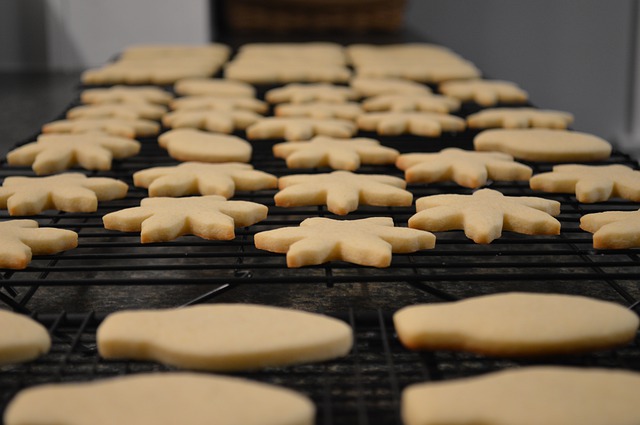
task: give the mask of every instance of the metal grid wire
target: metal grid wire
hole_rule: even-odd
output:
[[[640,348],[638,339],[628,347],[585,355],[537,359],[500,359],[443,351],[421,353],[405,350],[395,336],[390,317],[382,312],[356,312],[350,311],[336,316],[352,325],[354,332],[354,347],[351,353],[343,358],[323,363],[269,368],[261,371],[237,373],[231,375],[283,386],[301,392],[312,399],[317,409],[317,424],[400,425],[400,392],[410,384],[472,376],[511,367],[548,364],[586,367],[623,368],[640,371]],[[0,369],[0,417],[7,404],[20,389],[37,384],[64,382],[79,382],[137,373],[168,372],[176,369],[151,362],[103,360],[97,355],[95,347],[95,332],[102,318],[92,314],[63,314],[35,317],[49,328],[53,343],[50,353],[33,362],[17,366],[8,366]]]

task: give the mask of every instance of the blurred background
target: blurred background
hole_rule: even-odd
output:
[[[336,26],[347,25],[356,31],[358,38],[341,38],[346,41],[426,41],[448,46],[476,64],[488,77],[515,81],[529,92],[533,103],[539,107],[570,111],[576,116],[575,129],[595,134],[610,140],[626,151],[636,154],[640,152],[640,49],[638,26],[640,14],[637,0],[606,2],[599,0],[539,0],[535,1],[501,0],[324,0],[323,11],[342,8],[343,16],[336,19]],[[170,0],[1,0],[0,7],[0,97],[6,103],[0,115],[0,141],[4,151],[20,138],[28,137],[38,126],[54,117],[75,95],[74,91],[81,70],[102,64],[128,45],[140,43],[195,43],[267,39],[263,32],[245,34],[254,26],[270,24],[281,39],[287,39],[286,26],[303,22],[301,17],[276,18],[247,13],[254,7],[295,13],[297,7],[318,7],[319,0],[232,0],[228,2],[209,0],[174,1]],[[368,23],[378,21],[376,35],[363,33],[362,19],[357,9],[368,11]],[[340,30],[332,27],[330,34],[340,41]],[[234,21],[239,6],[243,22]],[[305,34],[310,39],[323,37]],[[16,123],[16,114],[24,120]]]

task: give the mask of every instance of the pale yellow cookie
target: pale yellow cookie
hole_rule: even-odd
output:
[[[589,214],[582,216],[580,220],[580,228],[593,234],[593,246],[597,249],[623,249],[640,247],[640,210],[638,211],[611,211]]]
[[[179,60],[185,57],[207,57],[221,61],[225,61],[229,56],[231,52],[230,47],[219,43],[211,43],[202,45],[180,44],[141,44],[129,46],[121,53],[120,58],[125,59],[147,59],[169,57]]]
[[[326,62],[321,59],[311,60],[296,58],[285,58],[281,59],[269,58],[235,59],[226,66],[224,72],[226,78],[237,80],[253,84],[278,84],[303,82],[310,83],[343,83],[348,81],[353,73],[344,65]]]
[[[83,105],[72,108],[67,112],[66,117],[70,119],[117,118],[131,120],[140,119],[159,120],[167,111],[166,107],[149,103],[140,103],[111,103],[88,105]]]
[[[544,110],[524,107],[522,108],[496,108],[483,110],[467,117],[467,125],[471,128],[492,128],[496,127],[507,128],[541,128],[566,129],[573,121],[573,115],[566,112],[551,110]]]
[[[42,133],[93,133],[97,132],[110,135],[130,138],[143,137],[150,137],[158,134],[160,129],[159,124],[151,120],[137,119],[109,118],[80,118],[78,119],[53,121],[42,126]]]
[[[336,169],[353,171],[359,168],[361,164],[393,164],[399,154],[397,150],[383,146],[376,140],[367,138],[341,139],[336,139],[324,136],[318,136],[308,141],[279,143],[273,146],[274,157],[286,159],[287,168],[310,168],[327,166]]]
[[[28,316],[0,309],[0,339],[0,366],[9,364],[27,362],[35,359],[50,351],[51,339],[46,328]]]
[[[251,202],[241,201],[228,201],[223,196],[214,195],[180,198],[159,197],[142,199],[140,206],[113,212],[102,217],[105,229],[129,232],[141,232],[141,243],[148,243],[170,241],[183,235],[192,234],[207,240],[230,240],[235,238],[234,227],[243,227],[252,225],[266,218],[268,208],[263,205]]]
[[[286,103],[302,104],[311,102],[342,103],[346,103],[350,100],[354,100],[358,98],[357,93],[348,87],[322,83],[314,84],[297,84],[293,83],[286,86],[268,90],[265,95],[265,100],[271,104]]]
[[[276,206],[289,207],[315,205],[327,205],[327,209],[337,215],[345,215],[355,210],[361,205],[386,206],[410,206],[413,199],[412,193],[405,190],[406,182],[399,178],[387,175],[355,174],[349,171],[336,171],[326,174],[289,175],[280,178],[278,182],[280,190],[274,197]]]
[[[431,94],[432,92],[428,86],[414,81],[397,78],[374,78],[354,77],[350,82],[351,88],[355,90],[360,97],[369,97],[383,95],[397,95],[406,94],[410,95]]]
[[[214,371],[234,371],[323,361],[347,355],[353,343],[352,328],[342,321],[325,316],[291,309],[245,304],[213,304],[174,309],[123,311],[108,316],[99,327],[97,333],[97,344],[100,355],[106,359],[121,359],[152,360],[183,368]]]
[[[595,166],[572,164],[554,166],[553,171],[536,175],[530,181],[530,187],[535,190],[554,193],[575,193],[579,202],[590,203],[606,201],[612,197],[619,197],[640,203],[640,172],[626,166],[618,164],[603,166]]]
[[[462,186],[470,188],[478,188],[485,185],[488,179],[496,181],[528,181],[533,171],[528,166],[515,162],[510,155],[497,152],[483,152],[467,151],[456,148],[446,148],[437,153],[412,153],[400,155],[396,161],[396,166],[400,169],[405,171],[405,180],[410,183],[429,183],[443,181],[453,181]]]
[[[95,133],[87,133],[85,134],[58,134],[40,135],[36,142],[32,142],[14,149],[7,154],[7,161],[9,165],[18,166],[27,166],[31,165],[36,174],[41,175],[64,171],[76,165],[89,170],[111,170],[112,159],[122,159],[136,155],[140,150],[140,143],[132,139]]]
[[[52,254],[71,249],[76,247],[78,243],[78,236],[75,232],[68,230],[53,228],[39,228],[37,222],[33,220],[12,220],[0,222],[0,267],[11,269],[23,269],[27,267],[33,255],[41,255]]]
[[[190,78],[176,81],[174,89],[177,94],[185,96],[200,95],[209,95],[219,97],[217,98],[229,97],[238,98],[236,97],[254,98],[256,93],[256,89],[249,84],[243,82],[226,79],[204,78]]]
[[[356,264],[381,268],[390,266],[392,253],[409,253],[425,249],[432,249],[435,245],[435,236],[428,232],[405,228],[395,227],[391,217],[377,217],[355,220],[334,220],[326,218],[315,217],[306,219],[297,227],[281,228],[258,233],[254,237],[255,246],[259,249],[279,253],[286,253],[287,267],[298,267],[340,260]]]
[[[579,132],[545,129],[496,129],[484,131],[474,138],[474,146],[477,151],[498,151],[510,154],[517,159],[532,161],[567,162],[576,161],[593,161],[605,159],[611,155],[612,147],[608,142],[594,135]]]
[[[185,162],[173,167],[155,167],[139,171],[133,174],[134,185],[138,187],[149,188],[149,197],[157,197],[161,196],[174,197],[199,194],[204,195],[219,195],[229,198],[233,197],[235,190],[249,191],[277,188],[277,176],[253,169],[253,165],[238,163],[215,164],[195,162]]]
[[[144,373],[79,383],[64,383],[41,385],[23,390],[8,404],[4,419],[4,425],[90,424],[112,425],[135,424],[141,425],[162,424],[201,425],[215,421],[215,425],[313,425],[315,416],[315,407],[309,399],[300,393],[278,386],[232,377],[190,373]]]
[[[266,139],[283,138],[290,141],[299,140],[307,140],[317,135],[327,136],[337,138],[348,138],[354,135],[357,130],[356,126],[352,121],[337,119],[324,119],[291,117],[266,117],[246,129],[248,139]]]
[[[358,116],[364,113],[362,108],[359,103],[352,102],[342,103],[333,103],[322,101],[315,101],[310,103],[298,104],[290,103],[277,105],[274,110],[274,115],[281,117],[307,117],[321,119],[328,119],[335,118],[355,121]]]
[[[165,132],[157,139],[160,146],[168,150],[170,156],[180,161],[195,161],[216,163],[223,162],[249,162],[252,154],[252,147],[248,142],[236,136],[220,134],[215,134],[193,129],[184,128]]]
[[[117,85],[109,88],[104,88],[86,89],[81,92],[81,102],[86,104],[121,103],[132,104],[130,103],[141,104],[149,103],[154,104],[167,105],[174,97],[168,92],[158,87],[152,86],[141,86],[137,87],[119,86]]]
[[[170,107],[175,110],[214,110],[218,111],[239,110],[247,110],[262,114],[268,112],[268,105],[264,102],[254,98],[248,97],[220,97],[213,95],[195,95],[191,96],[187,96],[175,99],[170,103]]]
[[[286,43],[250,43],[242,45],[239,49],[237,57],[264,58],[271,58],[275,60],[288,59],[293,58],[301,61],[312,60],[317,60],[326,63],[332,63],[342,65],[346,64],[346,58],[344,49],[340,44],[328,42],[304,42],[300,43],[288,42]]]
[[[495,294],[471,298],[457,302],[415,305],[403,308],[394,314],[394,325],[399,338],[404,346],[413,350],[443,350],[466,351],[484,355],[508,357],[519,356],[540,356],[587,352],[612,348],[627,344],[635,338],[639,323],[638,316],[632,311],[620,305],[581,296],[551,294],[515,293]]]
[[[107,201],[124,198],[128,190],[128,184],[112,178],[96,177],[88,178],[84,174],[74,173],[64,173],[47,177],[22,177],[18,176],[6,177],[0,190],[0,208],[7,208],[10,215],[35,215],[45,210],[52,209],[69,212],[93,212],[97,210],[98,201]]]
[[[461,81],[451,81],[443,83],[439,86],[439,91],[445,95],[458,99],[463,102],[473,101],[482,106],[492,106],[500,102],[505,103],[525,103],[528,99],[528,93],[512,82],[499,80],[490,80],[472,79]]]
[[[362,130],[369,131],[375,131],[380,135],[398,135],[406,133],[423,136],[432,137],[436,137],[441,135],[442,131],[447,131],[451,132],[462,131],[466,128],[464,119],[452,115],[430,112],[375,112],[362,115],[357,118],[358,127]]]
[[[534,197],[516,197],[504,196],[500,192],[489,189],[482,189],[477,191],[472,195],[458,195],[450,194],[429,196],[421,198],[416,201],[417,213],[409,219],[409,227],[431,231],[464,230],[466,236],[478,244],[487,244],[500,237],[503,230],[530,235],[556,235],[560,233],[560,222],[551,216],[558,216],[560,212],[560,202]]]
[[[473,377],[441,382],[432,382],[411,385],[403,390],[401,404],[402,420],[405,425],[467,425],[471,424],[498,425],[516,424],[521,425],[560,425],[577,424],[600,425],[626,425],[638,423],[639,416],[635,403],[640,387],[640,374],[622,370],[549,366],[536,366],[509,369]]]
[[[229,134],[236,130],[243,130],[263,118],[263,116],[248,110],[178,110],[164,115],[162,122],[165,127],[174,128],[194,128],[216,132]]]
[[[379,111],[408,112],[420,111],[425,112],[436,112],[445,114],[456,111],[460,108],[460,101],[454,98],[426,93],[422,94],[388,94],[371,97],[363,101],[362,106],[366,111],[373,112]]]

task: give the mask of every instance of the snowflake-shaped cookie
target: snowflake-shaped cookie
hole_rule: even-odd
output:
[[[279,178],[279,185],[280,191],[274,197],[276,206],[289,207],[315,205],[327,205],[328,210],[338,215],[345,215],[357,209],[359,205],[388,206],[410,206],[414,196],[403,188],[407,187],[404,180],[388,175],[365,175],[355,174],[348,171],[336,171],[327,174],[290,175]]]
[[[470,188],[477,188],[485,185],[488,178],[497,181],[526,181],[531,177],[532,171],[528,166],[515,162],[512,156],[497,152],[483,152],[467,151],[456,148],[448,148],[436,153],[412,153],[400,155],[395,163],[398,168],[405,171],[405,180],[410,183],[427,183],[451,180],[462,186]]]
[[[208,95],[202,95],[198,96],[188,96],[175,99],[171,102],[170,107],[175,110],[214,110],[218,111],[222,110],[226,111],[231,110],[247,110],[262,114],[268,112],[268,106],[266,103],[254,98],[244,97],[220,97]]]
[[[307,140],[316,135],[321,135],[339,138],[348,138],[354,135],[357,130],[356,126],[352,121],[337,119],[322,119],[289,117],[285,118],[281,117],[268,117],[261,120],[246,129],[248,139],[264,139],[283,138],[286,140]]]
[[[553,166],[553,171],[536,175],[530,181],[530,187],[535,190],[554,193],[575,193],[579,202],[590,203],[605,201],[612,197],[619,197],[640,203],[640,172],[629,167],[619,164],[603,166],[596,166],[569,164]]]
[[[281,87],[269,90],[265,95],[265,100],[270,103],[274,104],[279,103],[292,103],[296,104],[313,102],[318,101],[332,103],[344,103],[358,98],[357,92],[347,87],[321,83],[315,84],[298,84],[294,83]]]
[[[74,173],[66,173],[47,177],[6,177],[0,190],[0,208],[8,208],[9,215],[34,215],[48,209],[52,209],[69,212],[92,212],[97,210],[98,201],[107,201],[124,198],[128,190],[127,183],[111,178],[87,178],[84,174]]]
[[[249,162],[252,154],[252,147],[248,142],[236,136],[221,134],[214,134],[194,129],[183,128],[165,132],[158,139],[159,145],[165,149],[167,149],[170,156],[180,161],[194,161],[218,163],[221,162]]]
[[[527,128],[531,127],[540,128],[566,129],[573,121],[573,115],[566,112],[551,110],[544,110],[524,107],[522,108],[496,108],[483,110],[467,117],[467,125],[471,128],[491,128],[495,127],[508,128]]]
[[[517,84],[508,81],[475,79],[473,80],[453,81],[442,83],[439,87],[439,91],[445,95],[456,98],[463,102],[474,101],[480,105],[485,106],[492,106],[500,102],[509,103],[522,103],[527,102],[528,98],[527,92],[521,89]]]
[[[98,132],[116,136],[127,137],[132,139],[136,137],[150,137],[158,134],[160,127],[158,123],[150,120],[136,119],[110,118],[81,118],[83,119],[65,120],[60,120],[51,122],[42,126],[42,133],[93,133]]]
[[[388,267],[391,262],[392,253],[409,253],[425,249],[432,249],[435,245],[435,236],[428,232],[405,228],[394,227],[393,219],[389,217],[378,217],[355,220],[334,220],[326,218],[315,217],[306,219],[297,227],[282,228],[258,233],[254,236],[255,246],[259,249],[279,253],[286,253],[287,267],[293,267],[320,264],[330,261],[340,260],[365,266],[380,267]]]
[[[85,89],[81,94],[81,102],[87,104],[120,103],[130,104],[131,103],[142,104],[148,103],[164,105],[168,104],[173,98],[170,93],[158,87],[152,86],[143,86],[135,87],[118,85],[108,88]]]
[[[395,95],[406,94],[411,95],[428,94],[432,93],[431,89],[425,85],[414,81],[397,78],[377,78],[355,77],[350,81],[350,85],[361,97],[369,97],[381,95]]]
[[[340,103],[316,102],[309,102],[311,103],[297,104],[290,103],[277,105],[274,111],[274,115],[282,117],[306,117],[324,119],[336,118],[350,120],[355,120],[359,115],[363,114],[363,110],[360,104],[354,102]]]
[[[277,188],[277,177],[267,173],[253,169],[253,165],[237,163],[215,164],[196,162],[187,162],[171,167],[156,167],[143,170],[134,173],[133,178],[135,186],[149,189],[149,197],[177,197],[196,194],[205,195],[220,195],[231,199],[236,189],[245,191]]]
[[[580,222],[580,228],[593,234],[593,247],[597,249],[618,249],[635,248],[640,247],[640,210],[636,211],[610,211],[599,213],[588,214],[581,217]]]
[[[140,149],[140,143],[131,139],[101,134],[88,134],[62,134],[40,135],[36,142],[29,143],[13,150],[7,154],[7,161],[9,165],[22,166],[32,165],[33,170],[39,175],[56,173],[70,168],[77,164],[86,170],[107,170],[111,169],[112,158],[121,159],[136,155]]]
[[[359,168],[361,164],[393,164],[399,154],[397,150],[383,146],[376,140],[367,138],[338,139],[322,136],[318,136],[308,141],[279,143],[273,146],[274,157],[286,159],[286,163],[289,168],[304,168],[327,167],[339,170],[346,170],[353,171]]]
[[[256,89],[252,86],[244,82],[226,79],[206,78],[187,78],[179,80],[175,83],[174,88],[175,92],[182,96],[203,95],[209,95],[219,97],[240,97],[251,98],[255,97]]]
[[[250,226],[266,218],[268,209],[266,206],[252,202],[240,201],[228,201],[224,197],[216,195],[179,198],[156,197],[143,199],[139,207],[135,207],[109,213],[103,217],[103,221],[105,229],[129,232],[141,232],[141,243],[148,243],[170,241],[182,235],[191,234],[210,240],[232,240],[235,236],[234,227]]]
[[[78,236],[75,232],[68,230],[52,228],[39,228],[37,222],[33,220],[13,220],[9,221],[0,222],[0,267],[12,269],[24,269],[31,260],[32,255],[51,254],[71,249],[76,247],[78,243]]]
[[[223,133],[231,133],[236,129],[244,129],[262,119],[262,116],[251,111],[245,110],[178,110],[165,115],[162,120],[164,126],[172,128],[194,128]]]
[[[66,115],[68,119],[119,118],[129,120],[141,119],[159,120],[167,110],[164,106],[147,103],[105,103],[107,104],[84,105],[78,106],[70,109]]]
[[[254,84],[277,84],[299,82],[319,83],[344,82],[348,81],[351,76],[351,71],[345,66],[341,64],[323,62],[319,60],[305,61],[296,58],[292,59],[271,59],[260,58],[252,59],[234,60],[225,66],[225,77]]]
[[[552,217],[560,214],[560,202],[534,197],[508,197],[497,191],[489,189],[482,189],[477,191],[472,195],[458,195],[450,194],[429,196],[421,198],[416,201],[417,213],[409,219],[409,227],[432,231],[442,231],[463,229],[467,237],[480,244],[488,244],[502,235],[502,230],[531,235],[557,235],[560,231],[560,222]]]
[[[376,131],[381,135],[398,135],[406,133],[423,136],[434,137],[440,136],[443,131],[461,131],[465,129],[465,121],[461,118],[451,115],[428,112],[379,112],[377,113],[369,113],[359,116],[357,120],[358,127],[362,130],[369,131]]]
[[[363,101],[362,107],[367,111],[413,112],[414,111],[449,113],[460,109],[460,101],[450,97],[431,94],[386,94],[372,97]]]

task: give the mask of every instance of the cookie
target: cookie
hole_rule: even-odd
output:
[[[39,135],[37,141],[19,147],[9,152],[6,157],[9,165],[16,166],[31,166],[37,175],[57,173],[68,169],[76,165],[88,170],[111,170],[112,159],[122,159],[136,155],[140,150],[140,142],[127,138],[112,136],[96,133],[87,133],[85,134],[59,134]]]
[[[195,161],[216,163],[223,162],[249,162],[252,154],[252,148],[250,144],[244,140],[236,136],[220,134],[214,134],[198,130],[184,128],[165,132],[157,139],[160,146],[167,150],[171,157],[180,161]]]
[[[335,171],[327,174],[288,175],[280,178],[278,184],[280,190],[274,197],[276,206],[287,207],[318,205],[326,205],[328,210],[338,215],[345,215],[355,210],[361,205],[386,206],[410,206],[414,196],[403,188],[407,187],[404,180],[388,175],[371,175],[357,174],[347,171]]]
[[[359,168],[361,164],[374,164],[378,165],[393,164],[399,154],[397,150],[383,146],[376,140],[367,138],[338,139],[322,136],[318,136],[306,142],[290,142],[280,143],[273,146],[274,157],[286,159],[287,168],[304,168],[327,167],[335,169],[354,171]]]
[[[190,78],[177,81],[174,86],[175,92],[180,95],[185,96],[204,95],[215,96],[219,98],[224,98],[228,97],[235,98],[254,98],[256,94],[255,88],[249,84],[243,82],[226,79],[206,78]]]
[[[178,110],[167,114],[162,118],[162,122],[165,127],[174,128],[193,128],[228,134],[238,129],[244,130],[264,117],[254,112],[247,110]]]
[[[340,260],[356,264],[381,268],[391,265],[392,253],[409,253],[425,249],[432,249],[435,245],[435,236],[428,232],[405,228],[394,227],[393,219],[389,217],[377,217],[355,220],[335,220],[318,217],[304,219],[299,227],[281,228],[258,233],[254,237],[255,246],[259,249],[279,253],[286,253],[287,266],[292,268]]]
[[[117,118],[129,120],[143,119],[156,120],[160,119],[167,111],[164,106],[141,102],[139,103],[110,103],[90,105],[83,105],[72,108],[67,112],[66,117],[69,119],[88,119]]]
[[[436,137],[441,135],[442,131],[447,131],[451,132],[462,131],[465,129],[465,121],[461,118],[451,115],[429,112],[380,112],[376,113],[369,113],[362,115],[357,118],[358,127],[362,130],[369,131],[375,131],[380,135],[398,135],[407,133],[415,135],[431,137]]]
[[[582,216],[580,220],[580,228],[593,234],[593,246],[597,249],[623,249],[640,247],[640,210],[638,211],[611,211],[589,214]]]
[[[159,124],[151,120],[135,119],[111,118],[82,118],[84,119],[64,120],[53,121],[42,126],[42,133],[95,133],[97,132],[110,135],[131,138],[156,136],[159,132],[160,128]]]
[[[196,370],[223,371],[251,370],[279,366],[324,361],[347,355],[353,343],[351,327],[342,321],[325,316],[291,309],[245,304],[216,304],[164,310],[147,310],[123,311],[109,315],[97,330],[97,344],[100,355],[106,359],[122,359],[151,360],[174,366]]]
[[[409,220],[409,227],[431,231],[464,230],[466,236],[479,244],[487,244],[500,237],[503,230],[530,235],[558,235],[560,231],[560,222],[551,216],[560,215],[560,202],[534,197],[514,197],[504,196],[500,192],[489,189],[481,189],[470,195],[458,195],[450,194],[429,196],[421,198],[416,201],[417,214],[413,215]]]
[[[120,56],[121,59],[143,59],[164,58],[169,57],[178,60],[187,57],[205,57],[221,61],[226,61],[231,52],[230,47],[219,43],[211,43],[202,45],[178,44],[142,44],[129,46],[124,49]]]
[[[105,229],[127,232],[141,232],[141,243],[149,243],[171,241],[183,235],[191,234],[209,240],[230,240],[235,238],[234,227],[243,227],[252,225],[266,218],[268,208],[263,205],[251,202],[241,201],[227,201],[224,197],[215,195],[180,198],[159,197],[142,199],[140,206],[113,212],[103,216],[103,222]]]
[[[141,373],[134,375],[95,380],[91,382],[49,384],[32,387],[22,391],[8,404],[4,418],[5,425],[50,424],[82,424],[95,423],[98,417],[101,425],[142,424],[164,424],[200,425],[214,417],[216,425],[313,425],[315,416],[315,407],[308,398],[292,390],[277,386],[233,377],[188,373]]]
[[[460,103],[457,99],[431,94],[425,93],[423,94],[387,94],[371,97],[363,101],[362,106],[364,110],[371,112],[383,111],[402,112],[412,112],[416,111],[427,112],[436,112],[445,114],[456,111],[460,108]]]
[[[369,97],[383,95],[401,95],[403,94],[412,95],[431,94],[432,92],[428,86],[414,81],[397,78],[374,78],[354,77],[350,82],[351,88],[355,90],[359,97]]]
[[[522,108],[496,108],[483,110],[467,117],[467,125],[471,128],[492,128],[496,127],[505,128],[539,128],[566,129],[573,121],[573,115],[566,112],[551,110],[544,110],[524,107]]]
[[[177,197],[189,195],[219,195],[229,198],[233,197],[235,190],[250,191],[277,188],[277,177],[273,175],[256,170],[249,164],[234,163],[216,164],[193,162],[185,162],[173,167],[155,167],[139,171],[133,174],[134,186],[148,188],[150,197]]]
[[[440,382],[432,382],[410,385],[402,391],[401,412],[403,423],[407,425],[465,425],[473,423],[491,425],[519,424],[524,425],[544,424],[549,425],[579,424],[602,425],[623,425],[636,423],[639,419],[634,397],[640,390],[640,374],[622,370],[549,366],[535,366],[509,369],[479,376]]]
[[[554,166],[552,172],[538,174],[530,180],[530,187],[534,190],[555,193],[575,193],[579,202],[590,203],[606,201],[612,197],[618,197],[640,203],[640,172],[629,167],[619,164],[603,166],[595,166],[572,164]]]
[[[97,210],[98,201],[107,201],[124,198],[128,190],[128,185],[121,181],[110,178],[95,177],[89,178],[83,174],[75,173],[65,173],[47,177],[22,177],[18,176],[6,177],[0,190],[0,208],[7,208],[11,216],[35,215],[45,210],[52,209],[69,212],[93,212]]]
[[[68,230],[52,228],[39,228],[37,222],[33,220],[12,220],[0,222],[0,267],[10,269],[23,269],[27,267],[33,255],[41,255],[52,254],[71,249],[76,247],[78,243],[78,237],[75,232]]]
[[[337,119],[323,119],[290,117],[266,117],[246,129],[248,139],[274,139],[283,138],[286,140],[308,140],[317,135],[327,136],[337,138],[348,138],[354,135],[357,130],[356,125],[352,121]]]
[[[261,114],[268,112],[268,105],[264,102],[254,98],[248,97],[220,97],[213,95],[194,95],[192,96],[187,96],[175,99],[170,103],[170,107],[175,110],[214,110],[218,111],[239,110],[246,110],[255,112]]]
[[[455,98],[463,102],[468,102],[473,101],[482,106],[492,106],[498,103],[526,103],[528,100],[528,93],[512,82],[499,80],[488,80],[472,79],[461,81],[451,81],[442,83],[439,87],[439,91],[445,95]]]
[[[28,316],[0,309],[0,327],[2,331],[0,334],[0,366],[31,361],[50,351],[51,339],[46,328]]]
[[[129,104],[133,103],[138,104],[144,104],[149,103],[154,104],[167,105],[174,97],[168,92],[158,87],[152,86],[144,86],[132,87],[116,85],[108,88],[104,88],[86,89],[81,92],[81,102],[85,104],[124,103]]]
[[[344,49],[340,44],[328,42],[303,42],[301,43],[248,43],[241,46],[236,57],[241,58],[269,58],[274,60],[291,59],[296,59],[300,61],[314,60],[324,63],[331,63],[341,65],[346,64],[346,58]]]
[[[608,142],[594,135],[578,132],[547,129],[496,129],[483,131],[474,138],[474,146],[477,151],[499,151],[509,154],[518,159],[532,161],[564,162],[581,161],[595,161],[605,159],[611,155],[612,147]]]
[[[496,181],[528,181],[533,171],[528,166],[515,162],[510,155],[497,152],[483,152],[467,151],[456,148],[446,148],[437,153],[412,153],[400,155],[396,161],[396,166],[400,169],[405,171],[405,180],[410,183],[429,183],[443,181],[454,181],[461,186],[471,188],[477,188],[486,185],[488,179]]]
[[[359,115],[363,114],[363,110],[360,104],[354,102],[340,103],[335,103],[314,101],[309,103],[299,104],[290,103],[277,105],[274,110],[275,115],[281,117],[307,117],[321,119],[327,119],[336,118],[354,121]]]
[[[346,66],[329,62],[324,62],[321,57],[312,60],[300,58],[263,58],[240,58],[236,59],[225,66],[224,74],[226,78],[254,84],[314,83],[346,83],[350,78],[352,73]]]
[[[358,98],[357,93],[349,87],[318,83],[319,84],[289,84],[285,86],[272,89],[267,91],[265,95],[265,100],[270,103],[274,104],[285,103],[302,104],[312,102],[341,103],[346,103],[350,100],[354,100]]]
[[[540,356],[581,353],[612,348],[627,344],[635,338],[639,323],[638,316],[632,311],[620,305],[581,296],[549,294],[517,293],[513,292],[482,296],[451,303],[425,304],[406,307],[394,313],[394,325],[399,338],[404,346],[413,350],[449,350],[470,352],[485,355],[505,357],[522,356]]]

